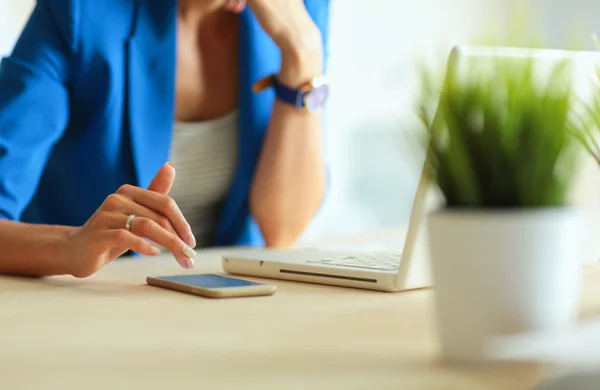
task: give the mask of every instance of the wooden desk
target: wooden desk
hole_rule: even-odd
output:
[[[65,277],[42,280],[0,278],[0,389],[207,389],[422,389],[493,390],[528,389],[539,380],[543,368],[533,365],[496,366],[476,369],[443,367],[436,362],[437,348],[432,315],[432,293],[428,291],[392,294],[277,281],[280,291],[273,297],[229,300],[210,300],[151,287],[145,284],[146,275],[184,274],[170,257],[116,261],[90,279],[81,280]],[[600,268],[589,271],[584,308],[587,313],[600,313]],[[220,272],[219,250],[200,254],[195,272]]]

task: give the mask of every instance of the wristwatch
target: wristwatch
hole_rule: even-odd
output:
[[[276,75],[272,75],[262,79],[255,83],[253,90],[258,93],[270,87],[274,88],[276,98],[281,101],[298,109],[303,109],[312,112],[319,110],[325,105],[329,94],[329,87],[324,76],[318,76],[296,88],[290,87],[280,82]]]

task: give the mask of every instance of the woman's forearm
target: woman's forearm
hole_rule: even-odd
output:
[[[9,275],[19,275],[39,277],[68,274],[62,251],[63,247],[70,228],[61,226],[33,225],[4,220],[0,220],[0,274]]]
[[[297,109],[281,102],[276,101],[250,194],[250,203],[251,211],[262,232],[268,247],[285,247],[291,245],[307,227],[322,202],[326,186],[326,172],[323,149],[321,114]],[[291,57],[283,58],[282,70],[279,77],[284,84],[297,86],[319,75],[322,70],[322,58],[320,50],[315,50],[313,54],[302,53]]]

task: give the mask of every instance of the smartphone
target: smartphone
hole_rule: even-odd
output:
[[[210,298],[225,298],[246,297],[265,296],[272,295],[276,292],[277,286],[258,283],[230,277],[213,274],[201,274],[197,275],[168,276],[164,277],[147,277],[147,282],[149,285]]]

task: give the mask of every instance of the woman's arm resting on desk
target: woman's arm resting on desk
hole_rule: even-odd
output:
[[[326,186],[326,170],[323,152],[321,113],[299,110],[276,100],[250,195],[250,205],[252,213],[261,229],[268,247],[285,247],[291,245],[301,234],[314,216],[324,197]],[[266,0],[249,0],[249,4],[265,30],[274,40],[281,50],[282,58],[282,66],[278,77],[282,83],[294,88],[321,74],[323,70],[323,48],[322,33],[312,20],[301,0],[282,0],[266,2]]]
[[[0,246],[2,250],[0,254],[0,274],[35,276],[59,275],[70,274],[61,253],[61,246],[68,236],[70,228],[59,226],[31,225],[5,220],[0,220]]]
[[[171,252],[182,267],[189,269],[193,267],[193,251],[190,247],[195,246],[190,227],[173,200],[166,195],[169,191],[175,178],[175,168],[167,163],[159,172],[147,190],[131,186],[124,186],[117,193],[110,195],[92,217],[81,227],[48,226],[32,225],[4,220],[0,220],[0,274],[26,275],[38,277],[69,274],[78,277],[89,277],[108,263],[130,250],[149,256],[159,255],[161,250],[152,243],[163,246]],[[126,229],[128,215],[137,215],[130,223],[130,228]]]

